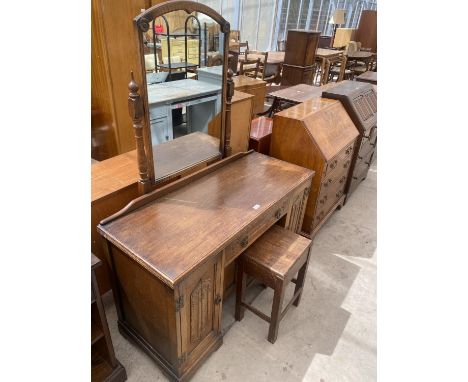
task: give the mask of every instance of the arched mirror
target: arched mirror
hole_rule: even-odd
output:
[[[144,192],[148,192],[153,184],[161,184],[214,162],[229,154],[229,135],[226,128],[226,111],[230,113],[230,99],[234,90],[227,89],[228,47],[229,23],[213,10],[205,5],[190,1],[172,1],[159,4],[143,12],[133,20],[139,44],[139,52],[142,71],[141,86],[133,78],[130,83],[129,108],[135,130],[142,187]],[[230,89],[233,84],[229,81]]]

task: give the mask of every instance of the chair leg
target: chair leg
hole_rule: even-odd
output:
[[[272,306],[270,326],[269,325],[268,342],[275,343],[278,333],[279,324],[281,319],[281,315],[283,302],[285,291],[285,286],[283,282],[277,282],[274,292],[273,306]]]
[[[243,262],[240,258],[236,263],[236,296],[235,315],[235,319],[240,322],[244,316],[245,308],[240,305],[244,301],[246,285],[246,278],[243,269]]]

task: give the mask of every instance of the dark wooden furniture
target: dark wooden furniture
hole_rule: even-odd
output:
[[[332,40],[333,36],[329,36],[321,35],[323,36],[319,36],[318,48],[323,48],[327,49],[331,47]]]
[[[313,237],[335,209],[343,205],[345,198],[345,187],[347,182],[355,144],[358,132],[347,112],[340,102],[321,98],[314,98],[273,115],[273,123],[272,140],[270,148],[270,155],[307,168],[313,169],[316,174],[313,179],[311,192],[308,200],[302,229],[302,233],[309,237]]]
[[[370,165],[375,158],[375,154],[377,141],[377,95],[371,84],[353,81],[344,81],[336,86],[323,92],[322,97],[340,100],[359,132],[359,136],[356,142],[356,147],[354,152],[350,171],[351,175],[346,186],[346,200],[361,182],[366,178]]]
[[[339,53],[339,54],[332,58],[325,59],[325,70],[323,73],[321,84],[326,84],[334,80],[336,75],[336,82],[342,81],[346,78],[350,78],[353,74],[352,71],[346,68],[347,58],[343,53]]]
[[[359,26],[356,32],[355,41],[361,42],[362,48],[370,48],[371,52],[377,53],[377,11],[373,10],[363,10],[360,19]]]
[[[102,264],[101,260],[91,253],[91,380],[94,382],[100,382],[104,381],[113,382],[120,382],[125,381],[127,377],[125,369],[116,358],[115,355],[103,305],[95,273],[96,269]]]
[[[205,358],[221,345],[221,317],[223,294],[223,270],[275,223],[297,233],[302,225],[305,206],[314,172],[255,152],[235,154],[204,169],[135,200],[119,213],[101,222],[97,229],[103,236],[115,279],[113,288],[118,315],[119,332],[143,348],[173,381],[188,380]]]
[[[320,32],[316,31],[302,30],[288,30],[287,36],[285,56],[284,60],[281,85],[294,85],[302,83],[313,85],[316,69],[315,58]]]
[[[271,139],[271,135],[273,123],[272,119],[268,117],[261,116],[256,118],[252,120],[251,127],[249,145],[249,149],[253,149],[257,152],[267,155],[269,154],[269,151]]]
[[[247,58],[248,59],[241,60],[240,63],[239,74],[253,78],[256,78],[258,74],[260,62],[260,58],[251,59],[251,60]]]
[[[361,82],[365,82],[377,85],[377,72],[369,71],[367,71],[362,74],[356,77],[355,80]]]
[[[302,295],[310,254],[311,240],[276,225],[271,228],[243,253],[237,261],[237,270],[236,285],[237,285],[235,318],[239,321],[243,319],[245,307],[264,320],[270,323],[268,337],[268,341],[272,343],[276,341],[280,322],[291,305],[298,306]],[[244,301],[247,274],[274,290],[274,298],[270,317]],[[290,281],[296,284],[293,297],[284,310],[282,309],[285,292]]]

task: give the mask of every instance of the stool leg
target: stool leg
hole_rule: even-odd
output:
[[[283,282],[277,281],[274,290],[274,296],[272,309],[271,316],[271,320],[269,328],[268,341],[274,344],[277,338],[279,325],[281,318],[281,314],[283,302],[285,291],[285,286]]]
[[[302,288],[301,292],[293,303],[293,305],[297,307],[299,305],[303,291],[305,281],[305,277],[307,272],[308,265],[310,257],[310,248],[309,250],[306,261],[304,264],[300,269],[298,273],[294,294],[301,288]]]
[[[235,319],[239,321],[243,320],[245,308],[240,305],[244,301],[246,285],[246,278],[243,269],[243,263],[242,259],[238,259],[236,263],[236,298],[235,315]]]

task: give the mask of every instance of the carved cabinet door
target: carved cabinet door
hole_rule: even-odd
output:
[[[180,335],[181,341],[180,356],[179,358],[182,364],[189,358],[196,357],[203,352],[204,349],[212,343],[220,332],[223,269],[222,264],[222,252],[217,256],[203,265],[180,284],[178,289],[179,293],[179,301],[183,301],[179,310],[180,316]]]

